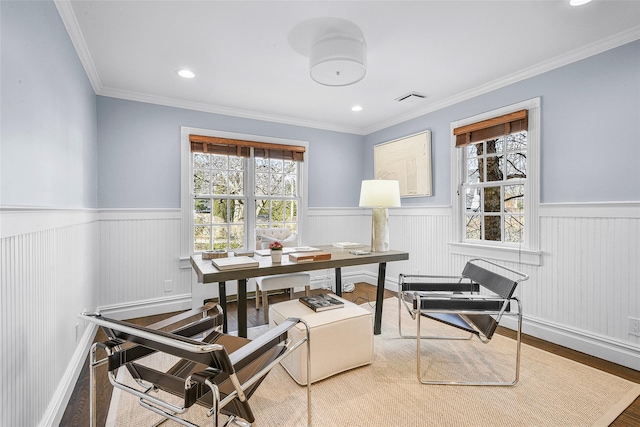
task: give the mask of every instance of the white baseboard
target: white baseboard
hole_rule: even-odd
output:
[[[354,283],[363,282],[371,284],[375,286],[377,283],[377,275],[363,270],[355,271],[346,271],[342,270],[341,279],[343,286],[348,283]],[[312,289],[322,288],[326,288],[327,284],[331,283],[331,289],[335,291],[335,277],[332,270],[330,276],[312,276],[311,283]],[[387,278],[386,288],[396,290],[396,287],[390,288],[389,285],[389,279]]]
[[[525,317],[523,321],[523,333],[633,369],[640,370],[640,350],[630,345],[603,337],[538,319]],[[38,426],[55,426],[59,424],[79,376],[98,327],[92,325],[86,330],[46,411]],[[191,309],[191,294],[175,296],[100,307],[99,312],[116,319],[126,319]],[[376,274],[365,271],[352,271],[342,273],[342,284],[362,282],[373,284],[377,283]],[[515,319],[505,317],[500,325],[513,329],[517,326]],[[397,280],[386,278],[385,288],[397,291]]]
[[[142,300],[120,304],[116,304],[98,307],[98,311],[105,316],[118,320],[130,319],[139,317],[143,317],[166,313],[191,309],[192,299],[191,294],[184,294],[169,297],[157,298],[146,300]]]
[[[88,354],[98,327],[91,323],[86,329],[79,343],[55,392],[43,417],[38,425],[46,427],[59,425],[79,377],[84,363]],[[191,294],[139,301],[123,304],[117,304],[99,307],[98,311],[104,315],[118,320],[149,316],[176,311],[187,310],[191,308]]]
[[[607,337],[591,334],[586,331],[569,328],[563,325],[556,324],[539,319],[523,317],[523,333],[559,345],[636,370],[640,370],[640,349],[629,344],[613,340]],[[513,318],[505,318],[501,321],[501,325],[515,330],[518,322]]]
[[[87,355],[90,349],[97,330],[97,325],[89,325],[86,329],[79,343],[55,392],[50,401],[47,409],[38,425],[39,426],[59,426],[84,364],[85,364]]]
[[[523,319],[523,333],[559,345],[617,364],[636,370],[640,370],[640,349],[630,344],[614,340],[608,337],[595,335],[583,330],[568,328],[567,326],[545,321],[540,319],[528,317],[525,315]],[[378,277],[373,273],[361,271],[349,277],[348,281],[355,282],[365,282],[375,285]],[[504,317],[500,325],[515,330],[518,322],[512,317]],[[385,288],[397,292],[397,280],[386,277]],[[344,274],[342,283],[346,283]]]
[[[523,321],[523,332],[541,339],[566,347],[615,363],[640,371],[640,351],[637,347],[602,336],[595,335],[581,330],[567,328],[566,326],[555,324],[538,319],[526,318]]]

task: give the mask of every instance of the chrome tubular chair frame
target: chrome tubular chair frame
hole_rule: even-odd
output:
[[[422,384],[512,386],[519,382],[521,351],[522,309],[521,301],[513,294],[519,283],[528,280],[528,275],[481,258],[475,258],[468,261],[461,276],[399,275],[399,307],[404,306],[416,323],[416,336],[403,335],[401,321],[399,320],[400,335],[404,338],[416,338],[417,376]],[[423,378],[421,363],[421,339],[469,339],[475,335],[485,344],[490,341],[503,315],[517,317],[515,368],[515,375],[513,381],[464,381],[436,380]],[[422,315],[469,333],[469,336],[457,336],[449,337],[420,335]],[[494,270],[499,270],[500,274],[482,267],[480,263],[488,264]],[[511,311],[512,305],[518,307],[516,312]]]
[[[472,293],[478,293],[478,286],[462,276],[415,275],[410,275],[400,274],[398,284],[398,322],[399,334],[402,338],[415,339],[419,337],[416,335],[406,335],[402,329],[402,315],[403,307],[411,316],[413,320],[416,320],[418,311],[414,309],[410,303],[413,298],[414,293],[408,292],[414,289],[424,289],[425,286],[434,291],[459,291],[463,290]],[[470,333],[468,337],[454,336],[442,336],[438,335],[430,336],[422,336],[422,338],[429,339],[460,340],[468,340],[472,338],[474,334]],[[401,299],[400,295],[410,297]]]
[[[176,316],[148,327],[143,327],[107,318],[95,313],[91,314],[83,313],[78,317],[102,327],[109,339],[104,342],[95,343],[91,349],[89,364],[90,370],[90,396],[91,426],[96,426],[96,369],[107,363],[109,381],[114,387],[138,397],[140,406],[185,426],[198,427],[191,422],[177,415],[185,413],[194,403],[208,408],[207,416],[213,416],[212,423],[217,427],[221,412],[229,417],[227,424],[238,418],[249,423],[255,420],[248,403],[248,399],[273,367],[303,344],[307,344],[307,354],[310,355],[310,328],[302,319],[291,318],[252,341],[220,333],[222,309],[218,306],[206,306]],[[155,352],[167,353],[181,359],[165,373],[140,364],[138,360]],[[119,367],[126,367],[142,389],[132,387],[119,381],[116,374]],[[306,330],[306,335],[293,344],[287,337],[287,331],[301,322]],[[173,404],[149,393],[162,390],[185,399],[183,404]],[[307,387],[307,425],[312,426],[310,383]],[[184,325],[188,318],[201,314],[203,318]],[[103,350],[107,356],[98,360],[97,349]],[[212,307],[216,308],[215,317],[208,314]],[[310,375],[310,360],[307,360],[307,375]],[[202,341],[196,340],[196,336],[201,336]]]

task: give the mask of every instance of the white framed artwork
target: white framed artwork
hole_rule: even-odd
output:
[[[422,132],[374,146],[374,179],[390,179],[399,181],[401,197],[423,197],[432,195],[431,139],[431,132],[427,130]]]

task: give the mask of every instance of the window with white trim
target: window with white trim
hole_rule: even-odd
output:
[[[253,249],[253,229],[258,228],[288,228],[295,232],[299,231],[299,209],[302,199],[302,163],[305,150],[303,146],[275,144],[189,134],[190,150],[190,169],[192,173],[191,192],[192,196],[191,235],[190,252],[198,252],[209,250],[248,248]]]
[[[456,238],[452,245],[452,252],[473,256],[488,256],[509,261],[539,263],[538,240],[539,169],[538,147],[539,143],[539,98],[452,123],[453,152],[454,204]]]
[[[247,198],[245,194],[245,158],[226,154],[220,154],[193,152],[192,156],[194,197],[193,202],[193,251],[198,252],[209,250],[243,248],[245,240],[245,208],[247,204]]]

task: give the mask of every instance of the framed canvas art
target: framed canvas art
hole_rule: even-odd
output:
[[[399,181],[401,197],[417,197],[432,196],[431,145],[431,131],[426,131],[377,145],[374,148],[374,179],[391,179]]]

